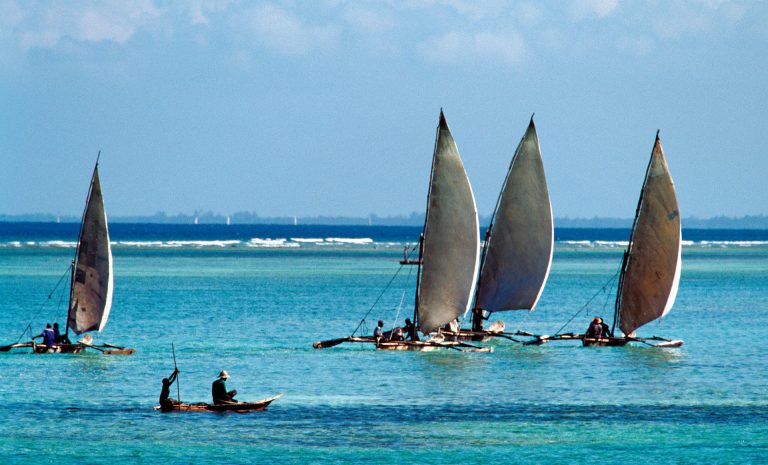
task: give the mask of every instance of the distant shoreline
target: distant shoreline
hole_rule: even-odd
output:
[[[109,216],[110,223],[134,224],[150,224],[251,225],[316,225],[339,226],[422,226],[424,221],[423,214],[416,214],[382,217],[375,215],[364,217],[326,216],[313,216],[307,217],[297,216],[261,217],[254,213],[237,213],[230,215],[225,215],[208,212],[171,215],[160,213],[149,216]],[[709,218],[701,218],[691,217],[682,219],[683,229],[768,229],[768,215],[749,215],[741,217],[732,217],[720,216]],[[632,224],[632,218],[575,218],[563,217],[554,219],[554,227],[559,228],[605,228],[628,229]],[[31,214],[9,215],[0,214],[0,222],[7,223],[79,223],[81,218],[73,216],[61,216],[50,214]],[[487,225],[490,221],[490,216],[480,215],[480,225]]]

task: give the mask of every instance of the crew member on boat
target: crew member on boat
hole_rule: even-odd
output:
[[[170,386],[176,381],[179,371],[175,368],[171,376],[167,378],[163,378],[162,383],[162,388],[159,400],[161,411],[165,412],[172,411],[175,404],[179,404],[178,400],[170,398]]]
[[[601,338],[603,335],[603,328],[600,323],[600,317],[594,317],[591,322],[585,334],[585,338]]]
[[[374,330],[373,336],[377,345],[379,343],[383,337],[383,330],[384,322],[381,320],[379,320],[377,326]]]
[[[50,349],[55,345],[56,339],[54,331],[50,323],[48,323],[42,333],[32,338],[33,340],[38,338],[42,338],[45,346]]]
[[[59,325],[56,321],[53,325],[53,329],[55,342],[57,344],[69,344],[70,342],[67,336],[60,333]]]
[[[227,391],[226,380],[230,378],[229,374],[224,370],[222,370],[219,375],[217,380],[212,383],[212,392],[213,402],[215,405],[232,403],[236,402],[234,398],[237,394],[237,390]]]
[[[413,341],[418,341],[419,339],[417,334],[415,325],[414,325],[409,318],[405,318],[405,323],[403,328],[403,332],[406,338],[407,339]]]
[[[602,337],[613,337],[613,335],[608,324],[605,323],[602,317],[597,317],[598,323],[601,327],[601,333]]]
[[[479,307],[475,307],[472,311],[473,314],[472,319],[472,332],[483,332],[483,320],[488,319],[484,315],[483,309]]]

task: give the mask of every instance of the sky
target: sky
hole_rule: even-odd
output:
[[[109,216],[191,213],[197,209],[225,214],[246,210],[264,216],[298,215],[383,216],[424,212],[438,113],[443,108],[470,177],[480,214],[491,214],[513,153],[534,112],[555,217],[632,217],[657,129],[674,179],[682,217],[742,216],[768,213],[768,2],[727,0],[577,0],[543,1],[466,0],[166,1],[0,1],[0,214],[81,214],[96,153],[101,150],[100,177]]]

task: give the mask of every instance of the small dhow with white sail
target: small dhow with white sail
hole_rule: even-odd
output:
[[[93,344],[93,338],[89,332],[93,331],[102,332],[108,320],[112,304],[114,285],[113,263],[107,219],[99,177],[97,156],[91,180],[85,208],[82,218],[76,252],[70,268],[70,289],[66,329],[64,335],[54,334],[50,327],[43,332],[43,344],[37,344],[34,339],[30,342],[20,342],[0,347],[0,351],[31,347],[35,353],[80,353],[89,348],[105,354],[120,355],[129,355],[135,352],[134,349],[104,344]],[[85,334],[79,341],[72,343],[69,339],[70,330],[77,335]],[[49,329],[51,334],[45,334]]]
[[[536,342],[545,342],[549,340],[579,339],[587,346],[623,346],[630,342],[638,342],[659,347],[678,347],[683,344],[683,340],[671,340],[659,337],[637,337],[635,333],[641,327],[668,314],[674,303],[678,290],[681,271],[681,257],[682,241],[680,216],[675,189],[657,131],[639,200],[627,248],[624,253],[619,275],[618,287],[614,310],[614,319],[610,333],[565,334],[540,337]],[[622,335],[616,335],[617,326]]]
[[[312,345],[316,348],[330,347],[346,342],[373,343],[380,350],[432,350],[443,348],[465,351],[491,351],[461,341],[447,340],[436,333],[439,329],[456,321],[467,313],[474,291],[478,270],[479,248],[479,226],[474,196],[455,141],[441,109],[438,125],[430,178],[425,222],[419,243],[419,258],[414,263],[418,265],[413,322],[399,338],[394,330],[390,336],[370,337],[355,336],[356,329],[350,337],[317,342]],[[418,331],[429,338],[420,341]]]

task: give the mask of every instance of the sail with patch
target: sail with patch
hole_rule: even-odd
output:
[[[487,238],[485,254],[482,262],[476,298],[475,307],[490,312],[513,310],[533,310],[547,281],[552,260],[554,232],[551,206],[539,143],[534,123],[532,118],[528,127],[514,154],[500,194]]]
[[[677,199],[674,186],[660,141],[657,134],[643,187],[620,281],[617,313],[619,327],[624,334],[632,335],[636,329],[667,314],[671,309],[676,297],[680,278],[681,266],[681,225]]]
[[[457,147],[444,116],[441,110],[433,158],[424,233],[421,278],[418,289],[418,325],[422,333],[427,334],[464,314],[468,310],[478,271],[479,245],[479,225],[474,195]]]
[[[86,206],[81,225],[76,255],[74,273],[70,294],[70,308],[67,328],[78,334],[89,331],[101,331],[107,322],[111,308],[114,283],[112,257],[107,220],[99,178],[98,164],[95,165]]]

